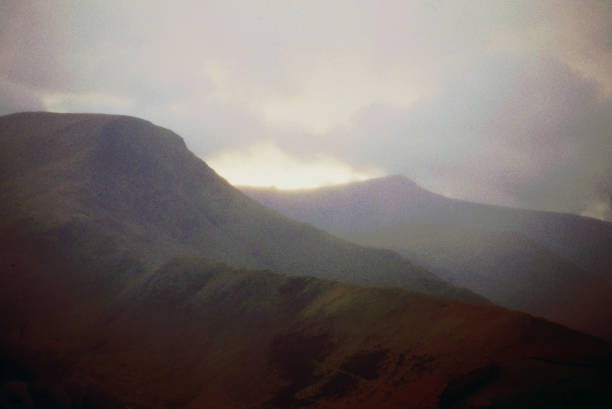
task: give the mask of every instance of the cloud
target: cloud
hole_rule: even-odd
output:
[[[51,2],[9,0],[0,4],[0,67],[1,109],[6,112],[23,109],[112,112],[140,116],[179,132],[198,155],[207,158],[260,154],[269,158],[273,149],[248,147],[274,146],[278,166],[286,159],[306,166],[323,154],[354,172],[377,168],[383,173],[403,173],[431,189],[457,197],[500,204],[580,213],[611,191],[612,123],[612,4],[596,0],[454,2],[442,0],[416,2],[348,0],[295,2],[289,1],[186,0],[177,4],[158,1]],[[252,173],[266,161],[251,159]]]
[[[585,207],[579,214],[583,216],[595,218],[601,220],[608,221],[612,221],[612,201],[610,195],[606,197],[596,197],[590,200]]]
[[[131,109],[133,104],[133,100],[112,94],[96,93],[42,93],[40,97],[45,110],[56,112],[86,112],[94,110],[100,110],[109,113],[113,113],[120,114]]]
[[[418,99],[429,92],[428,85],[418,81],[406,81],[407,73],[398,69],[379,72],[359,55],[337,54],[295,57],[295,68],[290,70],[290,77],[286,80],[294,85],[291,93],[285,91],[284,87],[276,88],[249,80],[245,80],[230,67],[213,63],[206,64],[204,72],[211,78],[213,91],[209,98],[222,102],[241,106],[260,118],[270,127],[298,130],[319,134],[323,134],[341,125],[348,125],[353,114],[373,101],[378,101],[402,107],[408,107]]]
[[[39,95],[34,91],[24,86],[12,83],[12,82],[0,76],[0,115],[29,110],[44,110],[44,105],[40,100]]]
[[[612,112],[610,101],[601,101],[596,84],[580,76],[554,57],[544,55],[530,56],[517,60],[509,60],[503,55],[494,55],[482,61],[472,71],[462,71],[462,79],[451,79],[445,83],[444,92],[404,109],[382,104],[374,104],[356,114],[352,127],[341,130],[328,138],[339,142],[333,148],[335,153],[346,152],[342,159],[354,162],[385,163],[387,172],[406,174],[432,189],[456,197],[498,204],[533,207],[541,209],[577,212],[583,204],[583,199],[599,189],[600,185],[612,180],[609,157],[612,153]],[[349,150],[342,149],[350,143],[355,147]],[[369,142],[376,134],[376,145]]]

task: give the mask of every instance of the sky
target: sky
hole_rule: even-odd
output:
[[[116,113],[141,117],[181,134],[190,149],[232,183],[287,188],[315,187],[401,173],[428,189],[452,197],[507,206],[575,213],[612,221],[612,2],[603,0],[509,1],[483,0],[361,1],[357,0],[183,1],[96,0],[64,1],[0,0],[0,115],[27,110]]]

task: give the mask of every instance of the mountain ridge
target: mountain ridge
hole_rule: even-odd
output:
[[[140,254],[153,266],[159,266],[177,253],[197,254],[241,267],[264,268],[291,273],[310,274],[325,278],[369,284],[396,285],[440,295],[455,296],[482,303],[484,299],[466,290],[458,289],[391,251],[372,249],[352,244],[300,222],[294,221],[253,201],[217,175],[214,171],[187,149],[181,138],[172,132],[142,120],[120,116],[76,114],[25,113],[0,118],[0,147],[3,161],[0,165],[1,187],[5,200],[0,206],[0,227],[7,228],[12,225],[35,219],[41,229],[70,228],[74,236],[89,229],[98,230],[127,250]],[[319,254],[314,261],[311,254]]]
[[[448,281],[482,294],[494,302],[509,308],[522,310],[585,331],[612,339],[612,320],[607,301],[612,294],[612,224],[580,216],[500,207],[449,199],[421,188],[407,178],[395,176],[331,187],[295,191],[243,188],[244,192],[260,202],[296,219],[310,223],[354,242],[394,250],[428,268]]]

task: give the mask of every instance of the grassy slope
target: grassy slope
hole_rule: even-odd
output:
[[[64,235],[66,239],[88,241],[89,231],[103,232],[105,238],[131,254],[137,254],[143,263],[152,267],[161,265],[176,254],[197,254],[243,267],[262,268],[367,284],[395,285],[428,293],[479,301],[483,299],[468,291],[458,289],[390,251],[370,249],[351,244],[304,224],[293,221],[256,203],[229,185],[202,161],[187,150],[181,138],[169,131],[138,119],[118,116],[35,113],[23,113],[0,118],[0,228],[22,230]]]

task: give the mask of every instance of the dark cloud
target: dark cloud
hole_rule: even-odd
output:
[[[444,92],[433,98],[421,101],[409,109],[399,110],[391,106],[373,105],[358,113],[353,128],[343,130],[343,135],[331,139],[345,141],[350,139],[356,148],[345,151],[348,159],[367,162],[386,163],[388,172],[408,174],[431,188],[457,197],[474,199],[501,204],[520,205],[552,210],[580,212],[590,200],[606,192],[612,180],[612,106],[609,100],[600,100],[596,84],[572,72],[566,65],[548,56],[536,56],[520,61],[507,60],[501,56],[481,61],[473,71],[446,83]],[[342,156],[343,143],[334,148]],[[376,144],[367,142],[376,138]]]

